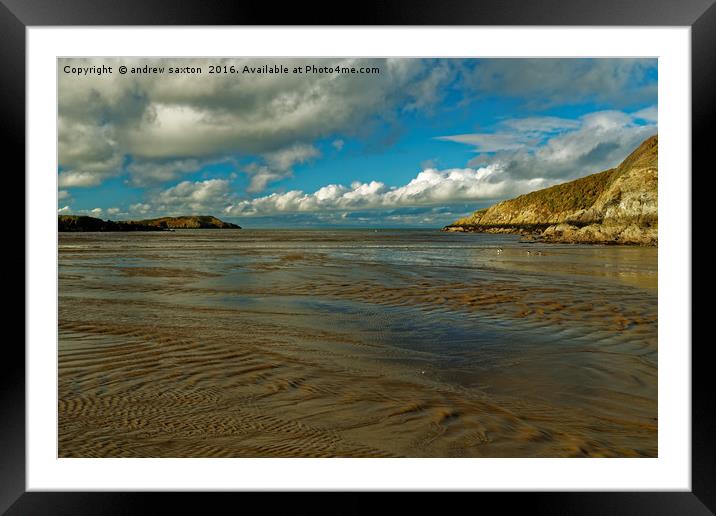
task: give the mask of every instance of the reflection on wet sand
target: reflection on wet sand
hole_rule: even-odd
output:
[[[202,230],[155,234],[60,234],[59,371],[59,456],[108,457],[256,457],[273,456],[410,457],[657,456],[657,336],[656,249],[523,244],[511,235],[450,234],[426,231],[261,231]]]

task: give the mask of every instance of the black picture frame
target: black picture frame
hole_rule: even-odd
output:
[[[304,3],[284,4],[279,8],[269,3],[214,1],[126,0],[120,3],[109,0],[0,0],[0,102],[2,106],[3,154],[17,170],[25,170],[25,29],[30,26],[137,25],[464,25],[677,26],[691,26],[692,118],[692,168],[708,173],[707,162],[712,146],[707,133],[716,111],[716,0],[604,0],[597,2],[590,0],[496,0],[473,2],[467,0],[362,2],[355,9],[309,8]],[[465,496],[477,496],[480,508],[487,501],[498,504],[502,512],[522,508],[538,514],[647,514],[651,515],[712,514],[716,511],[716,432],[712,404],[713,380],[707,353],[710,344],[704,341],[692,347],[692,488],[691,492],[487,493],[453,494],[450,503],[465,503]],[[244,497],[243,503],[254,504],[256,494],[122,493],[26,492],[25,435],[25,353],[18,339],[5,339],[0,377],[0,511],[11,515],[66,514],[141,514],[150,502],[161,502],[165,514],[174,506],[203,513],[214,504],[209,497],[231,502],[227,497]],[[379,494],[350,493],[337,505],[320,494],[304,493],[291,499],[292,510],[317,512],[364,513],[381,503]],[[19,269],[26,259],[24,245],[14,250],[12,262]],[[426,507],[424,494],[414,494],[407,506]],[[15,190],[24,192],[24,181]]]

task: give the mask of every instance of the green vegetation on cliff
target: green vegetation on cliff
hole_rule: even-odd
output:
[[[655,245],[657,238],[658,208],[657,198],[658,186],[658,137],[655,135],[646,140],[626,158],[618,167],[520,196],[514,199],[503,201],[488,208],[480,210],[445,227],[445,231],[459,231],[525,233],[537,234],[543,240],[574,242],[632,243]]]
[[[129,231],[169,231],[173,229],[204,229],[208,228],[219,229],[240,229],[240,226],[222,221],[212,216],[199,216],[167,217],[135,221],[111,221],[87,216],[65,215],[58,215],[58,231],[63,232],[106,232]]]
[[[537,209],[545,213],[545,217],[554,219],[557,214],[590,208],[599,196],[603,193],[615,175],[616,169],[610,169],[605,171],[587,176],[570,182],[557,185],[541,190],[520,196],[510,201],[510,207],[516,210]]]
[[[143,225],[153,226],[172,229],[242,229],[238,225],[226,222],[212,216],[181,216],[177,217],[165,217],[135,221],[130,221],[133,223]]]

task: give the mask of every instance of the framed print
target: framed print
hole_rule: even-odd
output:
[[[100,11],[82,1],[61,6],[40,1],[2,5],[4,90],[8,155],[16,155],[25,180],[26,350],[5,361],[2,508],[12,514],[140,511],[151,491],[468,491],[485,498],[491,491],[530,491],[503,503],[510,493],[488,495],[510,507],[524,504],[548,514],[600,513],[711,514],[715,505],[707,361],[691,343],[691,168],[702,166],[713,104],[715,9],[708,1],[676,5],[646,1],[613,8],[553,1],[553,16],[526,3],[448,3],[439,12],[419,2],[408,9],[395,3],[364,11],[351,25],[287,12],[208,10],[196,2],[164,10],[159,4]],[[347,503],[355,513],[367,499],[353,493]]]

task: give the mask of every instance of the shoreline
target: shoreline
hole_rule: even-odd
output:
[[[514,225],[507,224],[499,225],[447,225],[441,231],[452,233],[512,234],[522,236],[522,242],[527,243],[604,245],[617,246],[658,247],[657,228],[653,227],[645,228],[634,225],[614,226],[608,226],[600,224],[593,224],[581,226],[565,223],[551,224]]]

